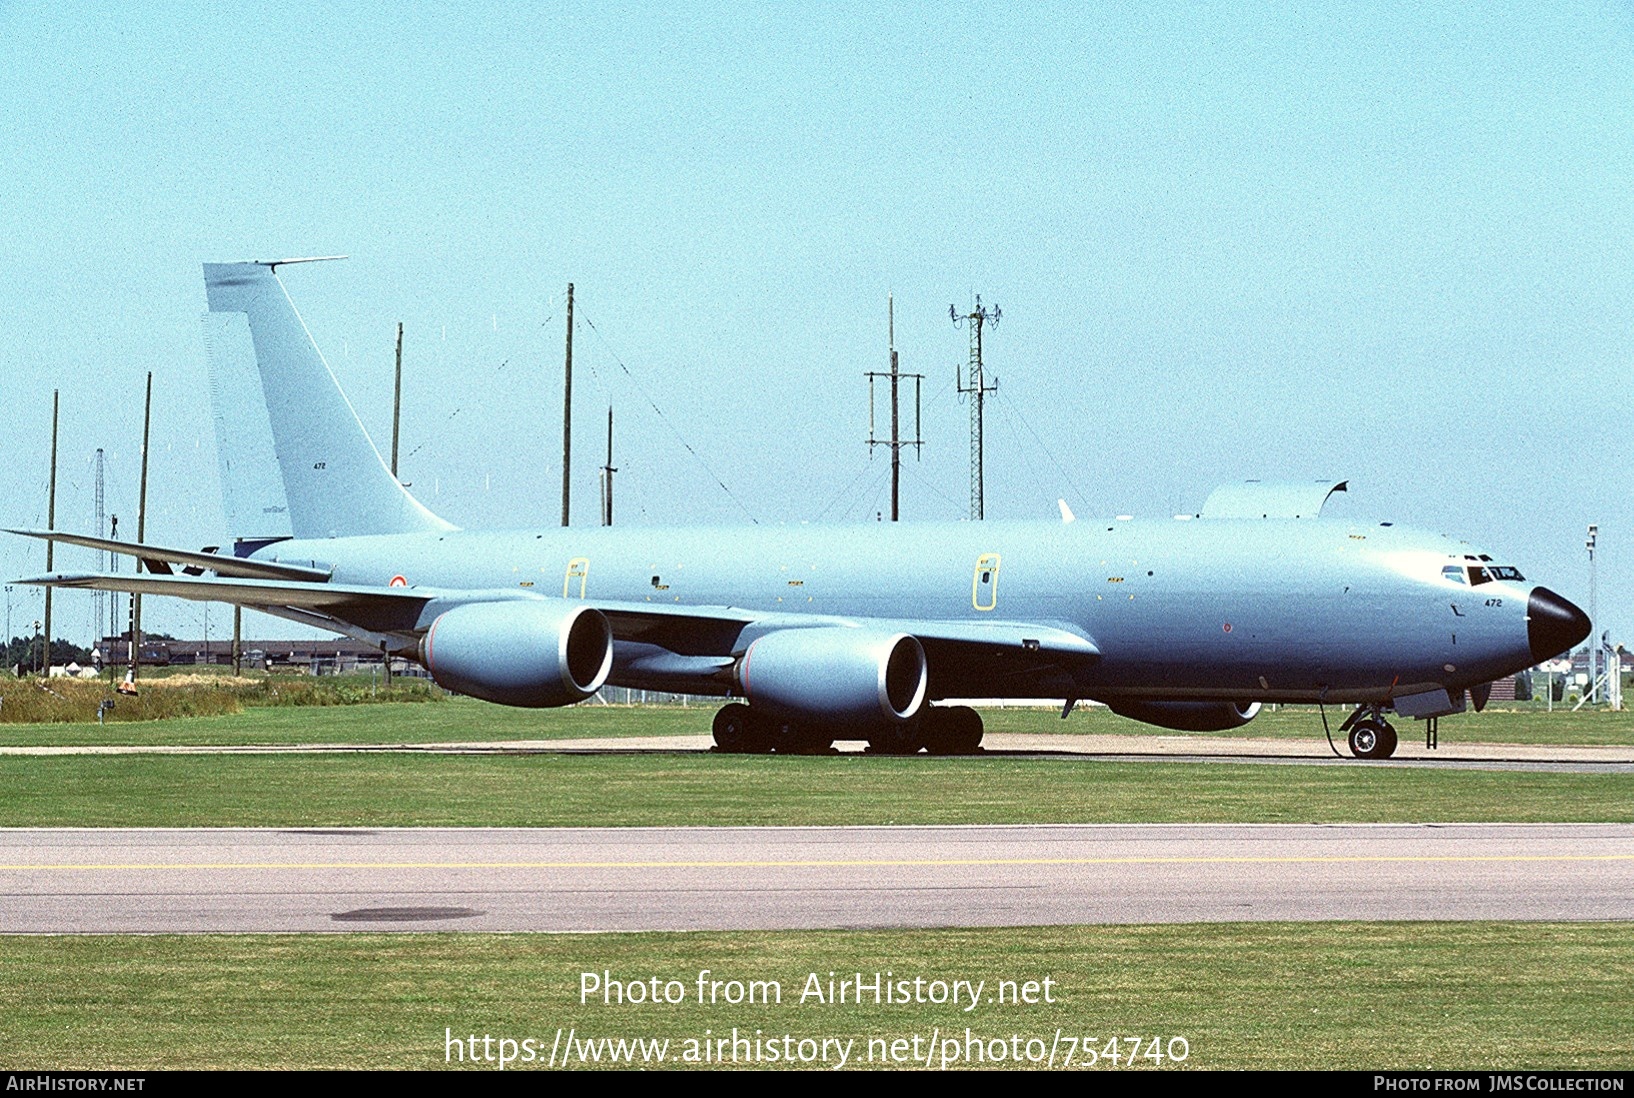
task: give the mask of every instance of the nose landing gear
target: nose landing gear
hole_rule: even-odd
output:
[[[1348,732],[1348,741],[1351,752],[1355,757],[1363,759],[1386,759],[1393,755],[1398,744],[1398,738],[1395,728],[1384,718],[1381,706],[1361,706],[1338,728],[1341,733]]]

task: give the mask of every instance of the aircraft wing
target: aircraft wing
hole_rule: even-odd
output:
[[[1062,622],[884,619],[760,612],[725,606],[669,606],[589,599],[584,601],[607,617],[615,641],[633,654],[633,660],[685,678],[698,677],[700,687],[719,682],[719,672],[759,637],[778,631],[835,626],[910,634],[924,647],[933,697],[994,693],[1051,697],[1074,696],[1074,675],[1098,662],[1101,653],[1089,637]],[[60,573],[17,580],[21,583],[62,588],[104,590],[235,604],[355,637],[399,653],[412,654],[418,639],[442,613],[462,604],[555,599],[513,589],[453,589],[340,584],[300,578],[259,578],[236,575]],[[213,556],[164,550],[171,563],[191,564],[188,558]],[[199,562],[210,567],[247,563],[231,557]],[[80,538],[74,543],[87,545],[100,539]]]
[[[1064,623],[953,620],[884,622],[916,637],[925,651],[932,698],[992,696],[1078,698],[1077,677],[1100,661],[1101,651],[1087,635]]]

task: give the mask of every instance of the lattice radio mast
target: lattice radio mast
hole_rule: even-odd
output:
[[[974,308],[970,313],[960,316],[955,305],[950,305],[950,317],[955,324],[968,323],[971,337],[967,376],[959,379],[958,392],[971,395],[970,446],[970,516],[972,520],[984,519],[984,477],[983,458],[984,398],[986,393],[998,391],[997,377],[990,386],[986,383],[982,355],[982,332],[985,325],[997,325],[1002,311],[996,306],[989,310],[982,305],[980,296],[976,295]]]

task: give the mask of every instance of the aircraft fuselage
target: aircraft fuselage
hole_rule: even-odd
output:
[[[1456,691],[1523,670],[1539,660],[1527,609],[1537,587],[1520,580],[1449,578],[1477,553],[1449,538],[1403,527],[1316,519],[1084,521],[1069,523],[978,523],[722,528],[574,528],[519,532],[446,532],[282,541],[259,551],[258,558],[334,569],[334,583],[494,589],[675,607],[732,607],[764,614],[894,619],[1031,621],[1055,624],[1093,640],[1102,657],[1092,668],[982,683],[933,678],[931,695],[1372,703],[1440,688]]]

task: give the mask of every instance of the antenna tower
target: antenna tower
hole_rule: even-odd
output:
[[[891,488],[891,521],[899,522],[900,466],[900,452],[905,445],[914,447],[918,457],[923,445],[920,426],[921,390],[923,374],[900,374],[898,355],[894,345],[894,299],[888,296],[888,328],[889,372],[870,371],[865,374],[869,380],[869,439],[870,455],[876,446],[889,446],[892,465]],[[890,384],[890,439],[886,440],[876,438],[875,419],[875,380],[886,377]],[[905,379],[912,379],[915,387],[915,431],[912,440],[901,440],[900,435],[900,382]]]
[[[983,306],[980,297],[976,295],[974,308],[967,315],[958,314],[956,306],[950,305],[950,317],[955,325],[968,324],[971,335],[967,375],[958,381],[958,392],[971,395],[970,446],[970,519],[978,520],[984,519],[984,480],[983,455],[984,398],[986,393],[998,391],[996,376],[990,386],[986,383],[982,355],[982,333],[985,325],[997,326],[1002,312],[996,305],[990,310]]]

